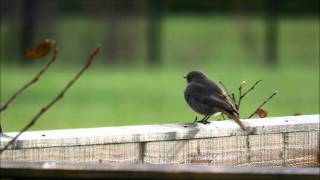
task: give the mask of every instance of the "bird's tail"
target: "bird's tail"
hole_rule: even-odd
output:
[[[247,129],[247,128],[240,120],[239,116],[236,114],[234,113],[230,114],[232,113],[227,113],[228,117],[232,119],[239,125],[242,130],[246,131]]]

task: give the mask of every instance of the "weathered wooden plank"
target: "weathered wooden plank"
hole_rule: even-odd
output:
[[[247,133],[243,131],[234,123],[230,121],[225,121],[213,122],[208,125],[196,124],[174,124],[134,126],[80,129],[25,132],[15,145],[2,154],[1,159],[8,160],[74,162],[103,163],[117,162],[122,163],[178,164],[234,165],[255,166],[315,166],[319,165],[317,155],[319,148],[319,115],[309,115],[305,116],[296,116],[245,120],[250,126],[254,133]],[[2,147],[6,143],[7,139],[2,138],[1,143]],[[9,133],[9,135],[14,135],[14,133]]]
[[[54,147],[33,148],[19,149],[10,150],[3,153],[1,157],[2,160],[10,160],[41,161],[47,161],[70,162],[107,163],[115,162],[124,163],[140,163],[140,158],[139,143],[128,143],[124,144],[115,144],[80,146]]]
[[[272,168],[250,167],[237,167],[190,165],[163,165],[141,164],[111,164],[69,163],[43,162],[24,162],[2,161],[0,171],[0,178],[54,178],[58,179],[62,178],[66,179],[70,178],[75,179],[87,178],[88,179],[150,179],[182,179],[186,180],[191,179],[201,179],[244,180],[248,180],[253,179],[257,180],[262,179],[266,180],[283,179],[294,180],[298,179],[309,180],[318,180],[319,175],[319,168]]]
[[[240,129],[237,124],[229,120],[224,121],[213,121],[209,124],[205,125],[197,123],[195,124],[188,123],[184,124],[145,125],[135,126],[109,127],[101,128],[73,129],[59,130],[39,131],[27,132],[20,136],[19,141],[12,148],[26,148],[47,147],[81,145],[92,145],[112,143],[129,143],[138,142],[161,141],[187,139],[208,138],[230,136],[249,135]],[[253,134],[271,134],[289,132],[312,131],[319,131],[319,114],[315,115],[293,116],[243,120],[245,122],[253,128]],[[8,140],[7,138],[1,138],[1,148]],[[10,136],[14,136],[17,133],[13,132],[11,133],[6,133]]]

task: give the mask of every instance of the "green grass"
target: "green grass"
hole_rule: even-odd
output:
[[[164,20],[163,53],[164,63],[160,67],[148,68],[143,64],[137,66],[133,64],[114,66],[110,67],[104,63],[103,49],[96,62],[70,90],[61,101],[54,106],[34,125],[33,130],[48,129],[80,128],[106,126],[184,122],[191,122],[196,114],[186,105],[183,96],[185,82],[182,77],[191,69],[201,69],[214,79],[222,79],[231,91],[235,91],[240,81],[247,80],[246,88],[259,79],[264,81],[242,102],[241,113],[242,117],[246,117],[267,97],[276,89],[280,92],[265,107],[270,116],[287,116],[295,113],[308,114],[314,114],[319,113],[319,38],[317,20],[282,20],[279,26],[279,64],[275,67],[268,67],[262,63],[263,59],[263,24],[258,18],[249,23],[253,31],[252,35],[256,40],[257,44],[247,47],[242,44],[238,33],[233,29],[239,29],[239,25],[236,20],[219,18],[215,19],[199,19],[191,17],[177,17]],[[18,131],[47,103],[54,97],[73,76],[80,67],[88,50],[79,46],[79,38],[66,39],[62,37],[68,35],[68,28],[65,32],[60,32],[61,36],[56,38],[61,45],[60,57],[57,63],[43,76],[41,80],[21,95],[1,116],[5,131]],[[26,67],[14,65],[2,64],[1,71],[1,103],[5,100],[17,89],[36,74],[46,60],[40,60],[33,66]],[[63,65],[68,61],[73,53],[77,62],[71,65]],[[71,49],[75,50],[81,48],[81,54],[68,50],[67,46],[71,46],[73,41],[76,46]],[[74,27],[78,23],[83,25],[82,21],[74,21]],[[69,23],[63,23],[60,28],[66,27]],[[95,40],[91,37],[90,42]],[[251,52],[252,47],[255,51]]]
[[[190,122],[195,114],[185,103],[183,97],[183,91],[185,83],[182,77],[186,71],[180,70],[160,70],[155,72],[138,70],[133,71],[92,68],[72,88],[61,101],[43,116],[33,129],[50,129],[109,126],[136,124],[170,123],[177,122]],[[214,72],[206,71],[211,77],[221,78],[233,91],[241,80],[247,80],[248,86],[258,79],[264,79],[263,83],[243,101],[241,114],[245,117],[254,110],[254,108],[275,90],[279,91],[278,95],[265,106],[271,116],[280,116],[291,115],[295,113],[310,114],[319,113],[319,85],[316,76],[316,69],[308,68],[280,70],[273,71],[255,67],[251,67],[250,71],[243,73],[239,72],[236,68],[230,69],[233,73],[226,74],[223,68]],[[15,101],[9,109],[2,114],[3,125],[6,130],[18,130],[45,104],[56,95],[64,85],[76,72],[69,70],[62,70],[58,72],[51,70],[38,83],[23,94]],[[6,76],[1,80],[4,85],[1,91],[4,100],[24,82],[31,78],[35,70],[25,69],[21,70],[13,69],[5,69]]]

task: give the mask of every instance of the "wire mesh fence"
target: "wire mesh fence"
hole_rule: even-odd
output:
[[[285,166],[296,167],[319,166],[319,161],[318,157],[319,149],[319,115],[308,115],[304,116],[281,117],[258,119],[244,120],[254,130],[250,133],[241,130],[236,124],[231,121],[224,121],[212,122],[208,125],[196,124],[176,124],[131,126],[82,129],[26,132],[16,143],[1,155],[1,160],[12,161],[43,161],[95,163],[99,164],[110,163],[134,163],[157,164],[188,164],[215,165],[250,166],[267,166],[278,167]],[[3,147],[9,140],[5,138],[1,138],[1,146]],[[8,133],[8,135],[13,135],[16,133]]]

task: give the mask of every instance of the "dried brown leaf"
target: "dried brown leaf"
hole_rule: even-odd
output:
[[[256,116],[257,114],[260,118],[264,118],[268,116],[268,112],[265,110],[260,108],[258,109],[257,109],[255,113],[256,113]]]
[[[38,42],[35,48],[28,48],[26,51],[26,56],[31,59],[34,59],[46,56],[49,52],[53,50],[55,42],[54,41],[54,40],[49,39],[45,39],[45,40]]]

